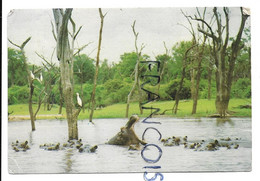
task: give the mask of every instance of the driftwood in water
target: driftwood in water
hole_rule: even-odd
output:
[[[142,140],[141,141],[135,133],[134,128],[135,123],[138,122],[139,118],[137,115],[132,115],[129,120],[124,127],[121,128],[120,132],[119,132],[113,137],[108,141],[108,144],[113,145],[117,145],[128,146],[133,144],[138,145],[140,144],[138,143],[144,144],[142,145],[146,144],[146,142]]]

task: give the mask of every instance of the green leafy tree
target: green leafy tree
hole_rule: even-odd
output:
[[[26,67],[24,55],[23,57],[21,50],[17,50],[12,48],[8,48],[8,87],[14,86],[15,85],[19,86],[23,86],[28,84],[27,77]]]
[[[103,84],[110,79],[114,78],[113,77],[113,72],[111,66],[109,66],[108,61],[109,60],[105,59],[102,64],[101,64],[98,78],[98,82],[101,84]]]
[[[121,61],[119,63],[117,67],[118,73],[121,76],[125,78],[125,77],[129,77],[133,74],[135,67],[137,59],[138,58],[135,52],[130,52],[132,53],[124,53],[124,54],[120,56]]]
[[[236,66],[234,72],[234,81],[236,81],[241,78],[246,78],[251,79],[251,38],[250,27],[246,28],[245,27],[243,34],[244,32],[244,36],[245,37],[241,38],[241,47],[242,47],[238,55],[236,62]]]
[[[78,55],[74,57],[74,71],[75,83],[87,83],[85,82],[92,83],[93,81],[95,71],[94,60],[87,56],[88,55],[83,54],[82,55]]]

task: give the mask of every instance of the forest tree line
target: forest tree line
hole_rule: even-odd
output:
[[[158,73],[155,67],[149,72],[146,66],[140,66],[138,72],[142,75],[153,72],[159,74],[161,79],[157,92],[160,96],[160,100],[176,100],[176,95],[178,95],[178,99],[194,99],[194,95],[199,99],[215,99],[217,96],[217,79],[219,71],[215,56],[217,53],[214,46],[223,46],[225,50],[222,65],[224,71],[221,76],[226,76],[230,73],[229,69],[233,70],[232,74],[231,85],[230,98],[251,98],[251,66],[250,27],[242,28],[243,34],[242,38],[226,36],[225,44],[223,45],[223,40],[218,40],[222,37],[223,30],[209,33],[203,29],[206,24],[211,31],[211,27],[207,24],[199,13],[200,17],[191,18],[183,13],[189,22],[194,21],[202,22],[198,29],[199,33],[204,33],[204,41],[201,40],[202,36],[194,32],[192,25],[190,31],[193,37],[191,41],[182,41],[174,44],[172,48],[164,54],[155,56],[155,60],[160,62],[160,68]],[[110,64],[107,59],[101,60],[98,73],[95,100],[95,107],[98,108],[117,103],[126,103],[130,91],[134,81],[135,68],[137,61],[147,61],[151,60],[151,56],[133,51],[131,52],[125,52],[120,58],[120,62]],[[63,105],[62,92],[59,74],[59,67],[51,59],[47,60],[43,55],[37,55],[43,60],[42,65],[29,65],[29,69],[36,77],[34,93],[32,99],[36,103],[40,94],[42,94],[41,90],[45,89],[44,107],[50,109],[53,104]],[[26,68],[26,58],[19,49],[8,48],[8,104],[19,104],[28,102],[28,84]],[[82,109],[90,108],[91,97],[96,67],[96,60],[79,52],[73,58],[73,77],[74,91],[79,93],[84,104]],[[136,88],[131,101],[137,101],[141,97],[144,101],[147,95],[143,92],[139,92]],[[226,32],[228,32],[228,14],[227,9],[223,8],[226,15]],[[219,16],[215,7],[214,9],[215,17],[218,23]],[[234,53],[234,43],[238,42],[236,50],[238,51]],[[231,65],[229,57],[234,57],[235,60]],[[242,21],[244,17],[244,22],[248,16],[242,15]],[[140,82],[145,81],[140,76]],[[76,102],[76,95],[73,100]],[[218,33],[218,37],[214,34]]]
[[[97,91],[96,95],[97,107],[118,103],[125,103],[134,78],[133,73],[137,58],[136,52],[129,52],[120,56],[120,62],[109,64],[107,59],[103,60],[99,69]],[[166,60],[167,64],[165,67],[161,82],[159,93],[161,100],[175,100],[175,95],[179,85],[184,54],[186,49],[190,46],[191,42],[185,42],[184,41],[175,44],[172,49],[172,55],[170,56],[164,54],[156,56],[156,60],[162,62]],[[28,102],[28,89],[27,74],[25,70],[24,60],[19,50],[8,48],[8,104],[19,104]],[[95,71],[95,60],[84,54],[75,57],[74,64],[74,76],[75,92],[78,92],[82,94],[81,88],[82,86],[83,94],[82,99],[87,103],[90,101],[92,88],[93,88],[93,79]],[[245,46],[240,52],[238,57],[234,75],[234,83],[232,87],[232,98],[251,98],[251,65],[249,57],[249,47]],[[201,99],[210,99],[215,98],[216,87],[214,74],[215,70],[214,66],[209,59],[210,54],[203,59],[202,71],[200,85],[200,92],[199,94]],[[46,68],[42,67],[42,74],[45,80],[52,80],[51,85],[51,91],[46,99],[47,104],[60,104],[59,82],[59,78],[54,70],[48,71]],[[184,79],[183,89],[180,95],[181,99],[191,99],[191,90],[192,68],[191,62],[188,62],[187,72]],[[33,99],[36,103],[40,88],[35,90],[35,96],[34,94]],[[42,66],[30,65],[30,70],[38,69]],[[145,61],[151,58],[147,55],[142,55],[142,60]],[[45,85],[43,85],[36,81],[36,85],[40,87]],[[149,71],[144,66],[140,71]],[[34,75],[40,77],[40,73]],[[133,100],[137,101],[137,97]],[[147,97],[143,96],[144,100]]]

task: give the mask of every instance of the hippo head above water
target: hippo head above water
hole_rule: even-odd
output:
[[[108,144],[115,145],[119,145],[126,146],[133,145],[131,144],[139,145],[139,143],[144,144],[146,144],[146,142],[142,140],[141,141],[135,133],[134,128],[135,122],[136,124],[139,120],[139,119],[138,115],[132,115],[129,119],[125,126],[123,127],[121,127],[120,132],[119,132],[113,137],[108,141]]]

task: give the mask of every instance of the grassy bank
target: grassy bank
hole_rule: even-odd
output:
[[[215,104],[215,100],[209,100],[203,99],[198,101],[197,109],[197,113],[193,115],[191,113],[193,101],[191,100],[180,101],[179,105],[178,114],[174,115],[171,110],[165,112],[164,116],[179,117],[206,117],[212,114],[216,113]],[[124,103],[117,104],[111,105],[101,109],[97,109],[94,113],[94,118],[121,118],[125,117],[126,104]],[[251,104],[251,99],[231,99],[229,106],[229,111],[232,112],[232,116],[237,117],[251,117],[251,109],[245,109],[238,107],[241,105]],[[44,110],[43,106],[37,115],[39,115],[38,119],[54,119],[61,116],[57,116],[59,107],[58,105],[54,105],[51,111]],[[29,115],[28,106],[27,104],[21,104],[17,105],[12,105],[8,106],[8,112],[13,112],[11,116],[20,115]],[[150,103],[146,105],[147,107],[160,108],[160,113],[164,112],[164,110],[172,109],[174,102],[172,101],[160,101],[158,102]],[[144,110],[144,112],[141,116],[138,107],[138,103],[131,103],[130,106],[130,113],[129,115],[133,114],[137,114],[141,117],[146,117],[152,112],[149,110]],[[90,111],[86,109],[84,113],[82,110],[79,116],[79,119],[88,119]],[[65,110],[63,107],[62,116],[65,119]],[[34,105],[34,109],[36,109],[36,105]]]

